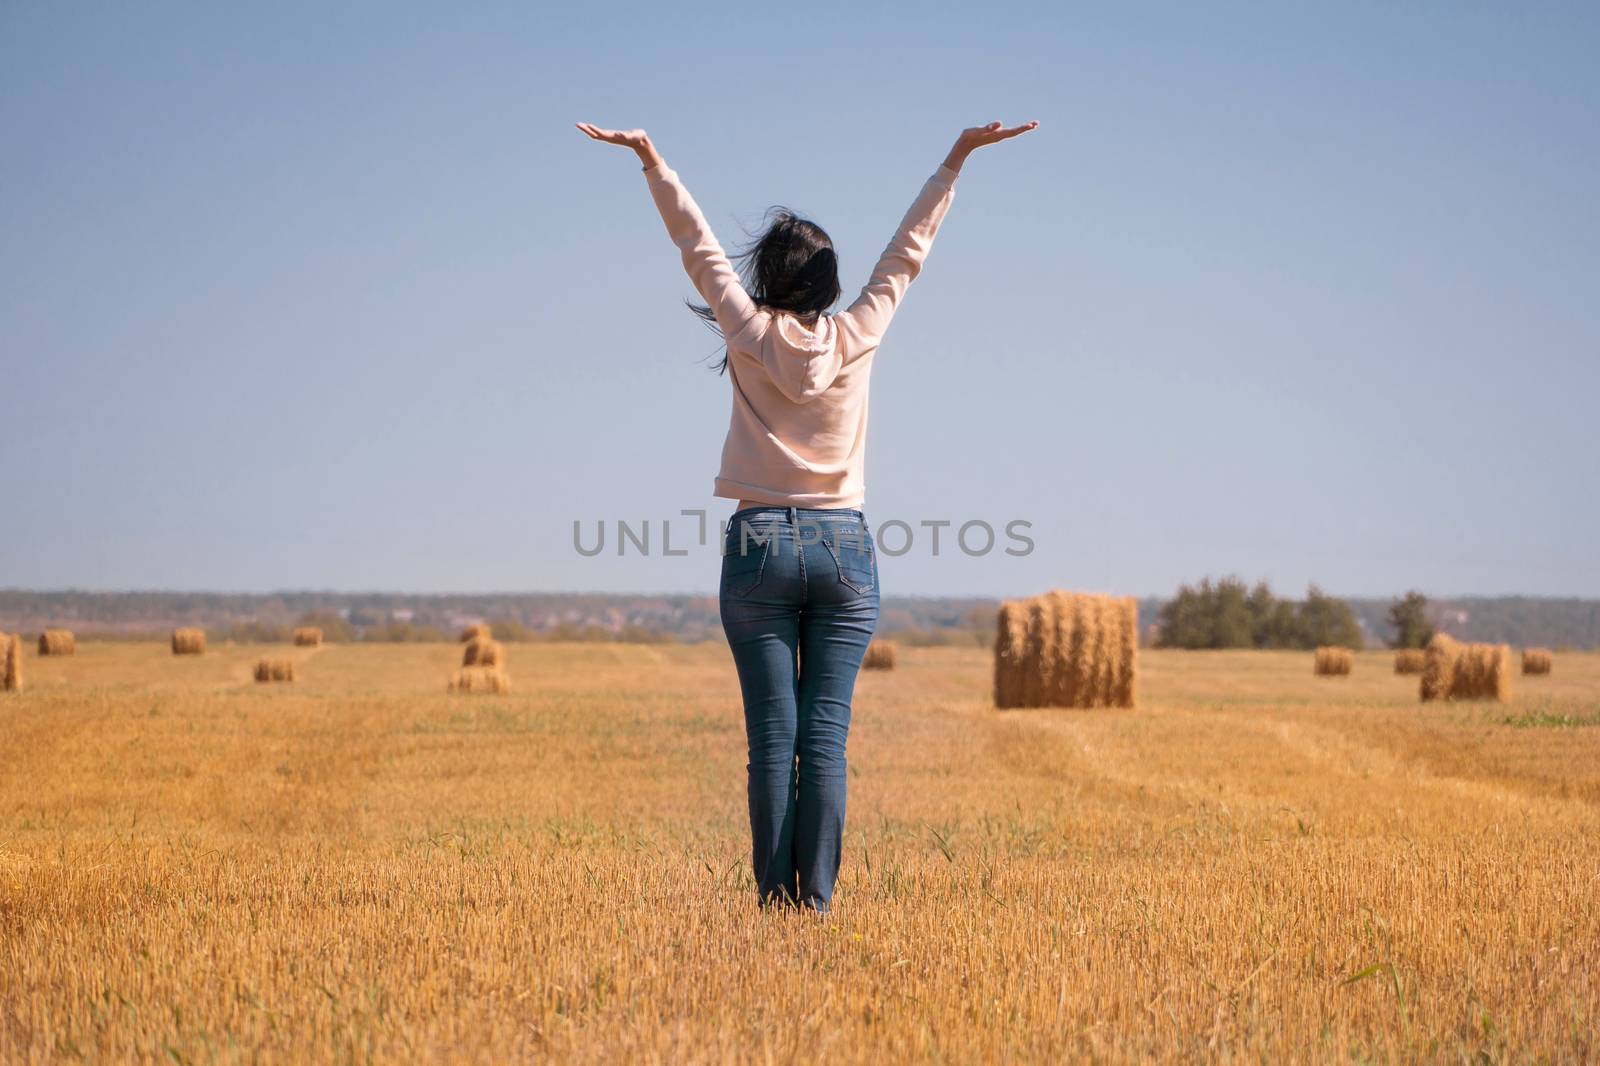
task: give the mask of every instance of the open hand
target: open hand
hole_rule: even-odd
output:
[[[1035,120],[1015,127],[1006,128],[997,120],[986,125],[963,130],[957,141],[957,149],[966,152],[1018,136],[1037,127],[1039,123]]]
[[[623,131],[600,128],[589,123],[579,122],[575,126],[592,139],[633,149],[646,170],[663,162],[644,129],[635,129]]]
[[[1031,121],[1015,127],[1005,128],[998,120],[987,125],[963,130],[944,161],[944,166],[958,173],[970,153],[980,147],[1018,136],[1035,128],[1040,124],[1036,121]]]
[[[600,128],[586,122],[577,122],[575,126],[593,139],[637,150],[649,143],[648,134],[642,129],[622,131]]]

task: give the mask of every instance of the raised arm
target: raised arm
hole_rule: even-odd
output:
[[[877,346],[911,282],[918,276],[942,221],[952,201],[957,178],[966,159],[976,148],[1016,136],[1037,127],[1037,121],[1008,129],[995,122],[988,125],[964,130],[944,161],[925,182],[875,266],[869,280],[855,301],[835,318],[839,326],[854,338],[852,346],[858,353]]]
[[[577,123],[578,128],[594,139],[633,148],[641,161],[643,175],[672,242],[679,248],[684,267],[691,281],[712,310],[726,337],[731,337],[757,312],[731,262],[720,245],[700,209],[674,170],[665,163],[643,130],[619,131],[601,129],[586,123]]]
[[[875,346],[881,339],[912,280],[918,275],[931,248],[934,237],[953,199],[958,170],[942,164],[925,182],[876,264],[868,281],[854,301],[835,317],[836,324],[856,341],[849,348],[860,353]]]

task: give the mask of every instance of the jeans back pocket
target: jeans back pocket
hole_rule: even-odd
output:
[[[877,585],[877,567],[876,554],[870,533],[863,525],[831,528],[822,539],[835,560],[841,582],[860,594],[869,592]]]
[[[761,582],[771,545],[778,535],[777,529],[762,529],[752,525],[747,529],[740,523],[736,523],[730,528],[724,544],[721,574],[721,586],[724,591],[737,595],[744,595],[754,590]]]

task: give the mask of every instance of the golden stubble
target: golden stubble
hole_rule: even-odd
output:
[[[1593,1060],[1599,1052],[1600,655],[1568,654],[1559,673],[1527,679],[1509,703],[1417,703],[1415,679],[1393,675],[1387,652],[1357,652],[1353,674],[1335,687],[1306,672],[1303,653],[1144,651],[1138,708],[995,714],[989,652],[901,647],[896,669],[860,675],[850,741],[846,853],[832,917],[758,913],[750,881],[742,715],[730,657],[723,646],[518,645],[519,687],[489,700],[448,695],[438,681],[460,662],[458,644],[294,647],[295,685],[255,685],[259,647],[214,645],[204,657],[173,657],[162,646],[82,643],[75,658],[30,662],[29,688],[0,702],[0,1060],[649,1061],[1122,1060]]]

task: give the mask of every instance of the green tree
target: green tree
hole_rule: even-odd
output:
[[[1214,610],[1214,628],[1211,648],[1239,648],[1252,646],[1254,642],[1254,628],[1250,597],[1245,582],[1235,577],[1227,577],[1220,580],[1214,588],[1215,603]]]
[[[1427,617],[1428,600],[1419,591],[1410,590],[1403,597],[1393,600],[1386,619],[1395,632],[1389,644],[1395,648],[1423,648],[1432,639],[1435,629]]]
[[[1299,625],[1303,648],[1311,648],[1322,645],[1334,645],[1357,649],[1363,647],[1364,641],[1360,627],[1349,605],[1343,600],[1325,594],[1313,583],[1308,588],[1306,600],[1299,606]]]
[[[1173,648],[1203,648],[1211,646],[1210,602],[1212,598],[1209,579],[1204,579],[1197,588],[1182,584],[1172,599],[1162,605],[1158,615],[1159,632],[1157,646]]]
[[[1160,629],[1158,645],[1164,647],[1203,649],[1251,647],[1254,639],[1253,610],[1251,597],[1242,581],[1234,577],[1225,577],[1214,583],[1207,577],[1196,586],[1181,586],[1174,598],[1161,607],[1158,617]]]
[[[1286,600],[1275,600],[1258,633],[1256,647],[1268,649],[1297,649],[1306,646],[1301,623],[1296,603]]]
[[[1194,586],[1181,586],[1174,598],[1160,607],[1158,646],[1189,649],[1229,648],[1308,649],[1324,643],[1357,648],[1363,645],[1362,630],[1347,602],[1327,595],[1312,584],[1303,603],[1277,599],[1264,581],[1249,589],[1238,577],[1226,577],[1213,583],[1208,577]]]

